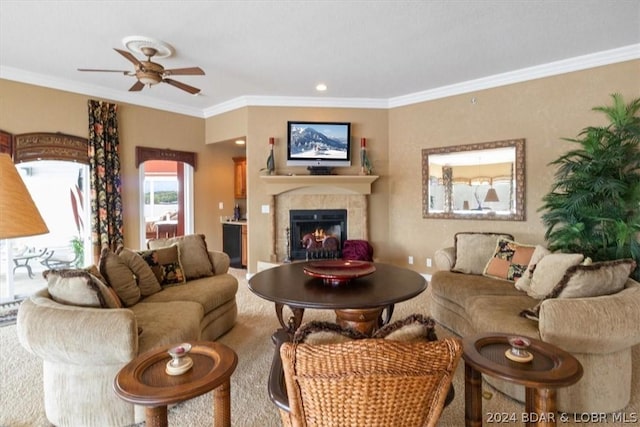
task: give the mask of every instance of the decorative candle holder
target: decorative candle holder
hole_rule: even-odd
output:
[[[523,363],[531,361],[533,359],[533,355],[528,351],[530,344],[530,340],[524,337],[515,336],[508,338],[508,341],[511,346],[505,353],[505,356],[511,360]]]
[[[180,375],[186,372],[193,366],[193,362],[191,358],[187,356],[192,347],[190,343],[183,343],[168,350],[168,354],[173,358],[168,362],[167,362],[165,371],[169,375]]]

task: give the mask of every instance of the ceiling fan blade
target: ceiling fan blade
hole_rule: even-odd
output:
[[[135,65],[140,66],[141,66],[141,64],[139,60],[132,54],[130,52],[115,48],[114,49],[115,51],[119,53]]]
[[[201,68],[197,67],[189,67],[187,68],[181,68],[164,70],[164,74],[167,75],[205,75],[205,73]]]
[[[200,92],[201,90],[197,88],[191,86],[171,79],[163,79],[162,81],[171,85],[178,88],[188,92],[191,94],[196,94]]]
[[[131,91],[141,91],[144,87],[145,85],[139,81],[136,81],[133,86],[128,90]]]
[[[84,72],[111,72],[122,73],[126,75],[127,75],[131,72],[129,71],[117,70],[97,69],[85,69],[79,68],[76,70]]]

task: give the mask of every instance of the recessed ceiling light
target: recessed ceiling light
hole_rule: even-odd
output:
[[[321,83],[316,86],[316,90],[322,92],[327,90],[327,88],[326,84],[322,83]]]
[[[235,141],[235,144],[240,145],[244,145],[245,143],[245,141],[241,139],[239,139]]]

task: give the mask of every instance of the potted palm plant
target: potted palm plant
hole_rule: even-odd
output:
[[[580,252],[596,261],[632,258],[640,265],[640,244],[638,240],[640,229],[640,98],[626,104],[620,94],[613,94],[611,106],[603,106],[592,109],[606,115],[608,122],[605,126],[591,126],[583,129],[577,138],[563,140],[580,145],[549,164],[556,167],[555,181],[550,192],[543,197],[543,204],[539,210],[543,211],[542,220],[546,228],[545,236],[551,250],[563,252]],[[636,280],[640,279],[640,266],[632,273]]]

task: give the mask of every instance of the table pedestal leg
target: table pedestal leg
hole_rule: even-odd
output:
[[[286,329],[293,334],[298,328],[301,324],[305,309],[300,308],[293,308],[289,307],[293,314],[287,322],[285,322],[283,316],[283,312],[284,304],[280,303],[275,303],[275,309],[277,318],[281,326]]]
[[[465,427],[482,427],[482,398],[481,393],[482,377],[481,373],[465,362]]]
[[[336,321],[340,326],[353,328],[369,336],[379,325],[379,321],[383,308],[372,308],[370,309],[345,309],[335,310],[336,316]]]
[[[167,406],[159,406],[155,407],[145,407],[145,418],[147,427],[168,427]]]
[[[231,415],[230,392],[230,381],[228,378],[225,382],[215,389],[213,393],[214,403],[214,427],[231,427]]]
[[[539,426],[556,426],[556,389],[536,388],[527,387],[525,390],[525,409],[527,418],[526,427]]]

